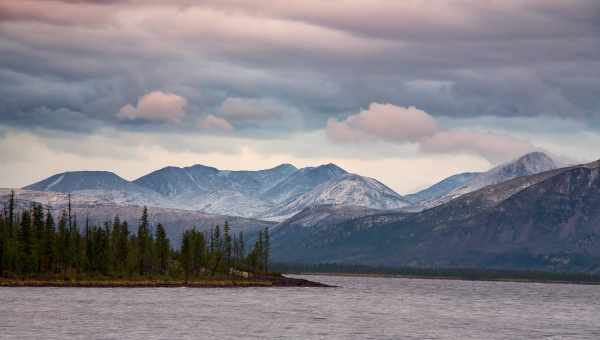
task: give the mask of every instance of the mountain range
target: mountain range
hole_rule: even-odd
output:
[[[57,209],[64,208],[66,193],[71,193],[77,209],[99,220],[115,212],[134,218],[143,204],[149,206],[178,230],[200,224],[221,223],[225,220],[234,221],[238,228],[251,234],[264,227],[271,227],[274,260],[283,262],[318,263],[328,262],[394,266],[486,267],[590,271],[600,249],[600,214],[597,207],[598,181],[598,163],[559,168],[551,158],[540,152],[533,152],[484,172],[469,172],[451,176],[421,191],[403,196],[374,179],[350,173],[332,163],[299,169],[287,163],[270,169],[254,171],[228,171],[202,165],[186,167],[166,167],[130,182],[111,172],[93,171],[68,172],[55,175],[26,187],[18,193],[23,200],[47,203]]]
[[[336,219],[330,216],[331,224],[316,224],[307,228],[288,220],[279,224],[273,236],[276,257],[283,262],[317,263],[326,262],[394,266],[443,267],[475,267],[513,269],[532,269],[566,271],[600,271],[600,162],[550,170],[531,175],[521,176],[462,195],[436,207],[414,213],[399,212],[384,214],[378,213],[346,219]]]
[[[25,187],[28,191],[70,193],[74,196],[90,197],[106,203],[110,202],[122,205],[146,205],[156,207],[192,210],[210,213],[281,221],[310,206],[322,204],[354,204],[376,209],[391,209],[409,206],[410,202],[388,187],[374,179],[349,173],[334,164],[328,164],[298,169],[289,164],[283,164],[271,169],[254,171],[227,171],[201,165],[186,167],[165,167],[130,182],[113,173],[104,171],[78,171],[61,173]]]

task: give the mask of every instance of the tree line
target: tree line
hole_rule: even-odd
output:
[[[0,276],[15,276],[28,277],[61,275],[66,276],[98,275],[117,277],[142,277],[147,276],[189,280],[200,277],[215,276],[246,275],[245,273],[268,273],[270,248],[268,227],[260,231],[252,249],[247,250],[243,232],[234,235],[226,221],[221,229],[217,224],[207,232],[201,232],[194,228],[184,231],[180,249],[173,249],[164,226],[159,222],[154,228],[150,225],[147,206],[143,210],[137,225],[137,232],[132,232],[127,221],[123,221],[117,216],[101,225],[91,225],[88,218],[81,224],[73,212],[70,194],[66,209],[61,210],[56,221],[49,207],[44,208],[40,203],[32,203],[30,208],[17,210],[15,194],[12,190],[0,216]]]

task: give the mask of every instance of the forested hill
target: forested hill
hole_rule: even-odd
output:
[[[138,220],[129,222],[114,215],[113,221],[100,225],[91,223],[86,219],[76,219],[70,204],[56,215],[38,203],[33,203],[30,208],[17,209],[16,199],[13,192],[9,197],[0,216],[0,277],[94,277],[99,275],[106,277],[156,277],[177,279],[186,281],[203,277],[230,276],[247,278],[252,275],[268,273],[269,267],[270,241],[268,228],[260,230],[253,245],[248,245],[244,232],[233,233],[227,220],[222,226],[216,225],[204,233],[193,228],[183,231],[181,237],[181,247],[173,248],[166,231],[168,227],[160,223],[150,224],[148,208],[143,208]]]

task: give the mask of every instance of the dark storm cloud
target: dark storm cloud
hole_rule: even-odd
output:
[[[418,107],[435,116],[462,117],[492,116],[505,117],[544,116],[572,117],[592,124],[600,116],[600,6],[597,1],[506,1],[498,2],[462,1],[450,2],[376,1],[369,4],[311,1],[293,3],[270,1],[226,1],[183,1],[166,4],[146,1],[36,1],[2,2],[0,11],[0,125],[86,131],[106,125],[127,129],[160,128],[160,124],[125,121],[116,117],[122,107],[135,104],[143,96],[156,91],[175,94],[187,100],[187,114],[181,124],[170,128],[192,131],[209,116],[219,117],[220,108],[241,98],[248,103],[263,103],[267,100],[277,103],[252,114],[281,120],[288,111],[302,116],[302,122],[289,126],[239,117],[240,108],[235,115],[242,131],[266,129],[323,129],[328,118],[344,118],[375,102]],[[283,114],[271,113],[273,105]]]

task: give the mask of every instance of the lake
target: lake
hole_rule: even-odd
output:
[[[309,279],[339,286],[339,288],[235,288],[216,289],[162,288],[0,288],[0,338],[5,339],[292,339],[600,339],[600,286],[559,284],[484,282],[390,278],[323,276],[304,276]]]

